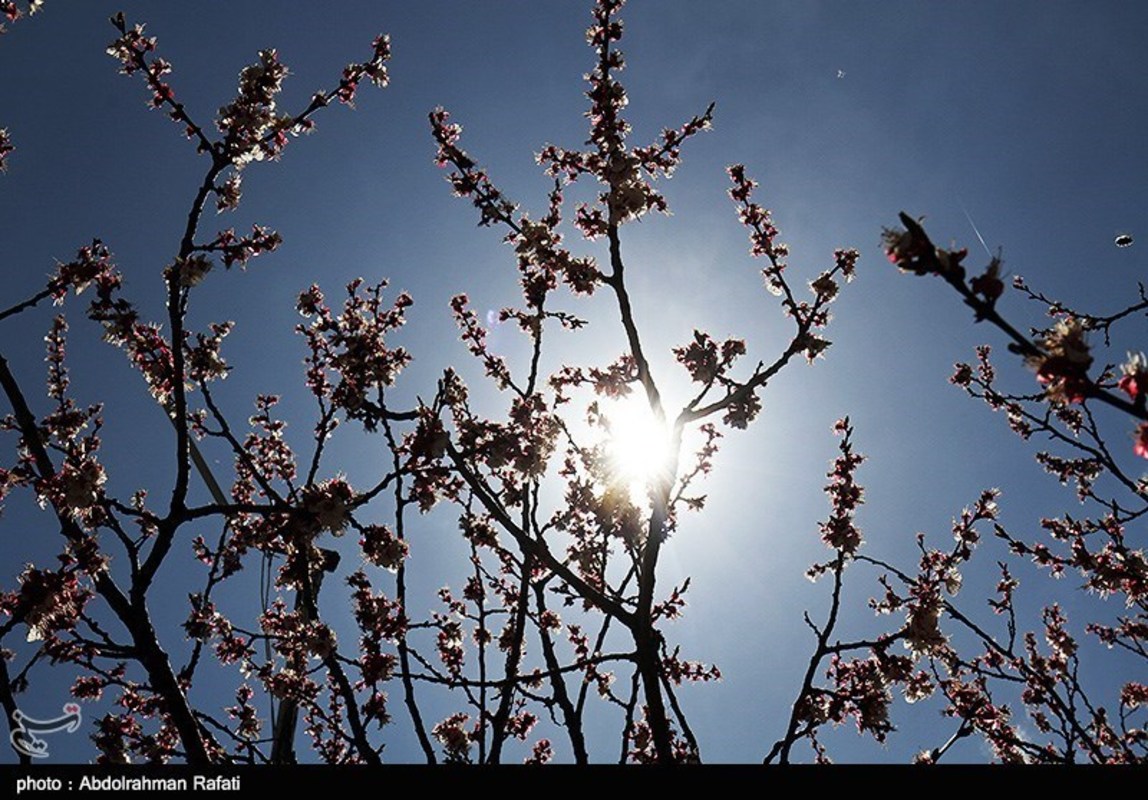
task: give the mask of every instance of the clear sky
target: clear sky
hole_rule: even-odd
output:
[[[901,275],[883,258],[879,235],[901,210],[923,216],[936,243],[968,246],[972,265],[987,263],[965,211],[1013,276],[1102,314],[1134,301],[1148,239],[1144,130],[1148,119],[1148,7],[1129,2],[659,2],[632,0],[623,11],[632,143],[643,143],[716,103],[714,129],[689,141],[678,173],[663,185],[673,216],[651,216],[622,229],[636,317],[671,401],[687,399],[670,348],[687,342],[694,328],[747,339],[750,361],[773,359],[787,340],[788,323],[764,288],[729,199],[725,166],[744,162],[791,251],[789,273],[798,287],[828,267],[838,246],[861,250],[858,277],[835,303],[826,358],[789,367],[762,393],[764,412],[748,431],[728,431],[707,489],[708,509],[685,520],[667,548],[661,588],[692,575],[687,615],[666,631],[687,656],[719,664],[725,680],[685,690],[684,702],[707,761],[757,761],[781,733],[813,642],[801,612],[823,613],[829,587],[805,580],[804,568],[827,555],[816,530],[828,507],[822,489],[835,446],[833,420],[851,415],[867,494],[860,521],[870,553],[913,566],[916,531],[947,544],[951,519],[985,487],[1000,486],[1004,522],[1036,536],[1039,518],[1078,507],[1072,493],[1047,479],[1003,421],[947,383],[954,360],[971,360],[975,344],[996,344],[1006,386],[1036,386],[1029,371],[1006,359],[1000,333],[975,327],[967,310],[940,281]],[[446,301],[463,290],[483,313],[516,302],[513,254],[449,188],[435,164],[426,113],[443,105],[464,128],[461,144],[508,196],[540,216],[549,184],[533,159],[546,142],[576,148],[585,140],[588,2],[340,2],[48,3],[40,14],[12,25],[0,41],[0,119],[17,148],[0,183],[0,308],[42,289],[46,273],[96,236],[108,244],[127,277],[127,292],[153,319],[163,318],[162,269],[172,258],[205,163],[164,115],[148,111],[142,82],[122,77],[104,49],[114,36],[107,17],[119,10],[147,27],[174,68],[170,81],[195,118],[205,120],[234,95],[237,71],[272,46],[291,71],[280,105],[299,109],[349,62],[366,58],[378,31],[392,36],[391,87],[360,90],[355,110],[327,108],[312,136],[291,142],[281,163],[248,168],[240,211],[204,223],[240,229],[259,222],[280,231],[285,245],[241,272],[213,275],[196,296],[192,321],[236,320],[226,351],[235,370],[217,394],[237,421],[247,417],[256,392],[278,393],[301,446],[312,423],[313,402],[304,388],[294,297],[314,281],[334,296],[349,279],[386,277],[416,299],[399,338],[417,358],[398,386],[400,397],[429,396],[443,367],[468,363]],[[70,356],[77,399],[105,404],[109,489],[125,496],[142,484],[161,491],[170,466],[171,430],[122,356],[104,343],[71,302]],[[945,740],[954,728],[931,704],[895,708],[901,731],[879,748],[844,727],[829,743],[841,760],[902,761]],[[25,562],[55,554],[54,527],[28,497],[13,498],[0,521],[0,585],[10,588]],[[625,345],[614,312],[605,301],[564,297],[564,307],[591,321],[589,330],[561,342],[550,363],[609,364]],[[458,566],[453,521],[432,513],[412,533],[412,567],[427,598]],[[0,323],[0,351],[27,388],[42,386],[42,340],[53,312],[42,309]],[[353,478],[386,469],[381,444],[345,426],[330,458]],[[1059,595],[1070,611],[1088,601],[1075,587],[1018,566],[1022,606],[1029,611]],[[857,568],[849,586],[844,632],[871,630],[872,575]],[[1000,554],[990,542],[967,576],[967,602],[979,615]],[[65,701],[66,682],[40,668],[31,703],[46,717]],[[418,759],[395,692],[387,758]],[[1113,343],[1109,362],[1146,345],[1144,320],[1134,320]],[[1041,309],[1007,293],[999,308],[1022,326],[1042,324]],[[182,648],[183,592],[167,613],[173,651]],[[513,360],[523,352],[512,330],[495,330],[493,342]],[[984,759],[982,745],[969,741],[952,754],[960,760]],[[591,751],[601,761],[616,758],[616,738],[606,738]],[[476,379],[472,388],[494,410],[504,402]],[[1109,439],[1120,449],[1131,426],[1116,418]],[[86,743],[68,742],[68,760],[87,758]],[[1128,249],[1112,245],[1122,231],[1139,239]]]

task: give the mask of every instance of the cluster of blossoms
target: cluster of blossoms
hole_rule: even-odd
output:
[[[910,272],[919,276],[930,274],[938,275],[959,288],[969,297],[980,295],[984,308],[977,308],[977,320],[982,319],[1003,293],[1004,285],[1000,278],[1001,261],[999,257],[993,257],[983,273],[972,279],[966,288],[965,283],[966,272],[962,262],[968,255],[967,249],[947,250],[934,246],[918,220],[913,219],[903,212],[899,216],[904,228],[887,228],[883,231],[882,240],[888,260],[904,272]]]
[[[1031,557],[1036,565],[1048,569],[1054,577],[1062,577],[1068,570],[1076,569],[1084,580],[1084,588],[1105,598],[1115,594],[1122,595],[1126,605],[1132,606],[1148,600],[1148,562],[1142,550],[1131,549],[1126,542],[1125,527],[1111,514],[1099,520],[1080,520],[1067,516],[1058,518],[1050,517],[1041,520],[1041,526],[1054,541],[1067,543],[1069,552],[1067,556],[1057,555],[1045,544],[1028,544],[1015,540],[1009,540],[1011,549],[1019,555]],[[1097,547],[1096,536],[1099,532],[1109,539]]]
[[[370,583],[365,573],[360,570],[348,577],[347,582],[352,589],[352,605],[357,623],[366,637],[370,637],[376,651],[379,643],[383,641],[391,642],[396,641],[405,634],[408,622],[400,605],[383,594],[372,592]],[[374,661],[374,668],[367,669],[365,675],[371,677],[383,673],[392,665],[388,659]]]
[[[63,301],[69,289],[78,294],[92,286],[96,293],[87,310],[88,317],[103,326],[105,340],[125,351],[137,369],[144,377],[153,395],[162,404],[167,404],[174,390],[174,369],[170,344],[157,324],[140,322],[138,312],[133,304],[118,295],[122,285],[122,277],[112,261],[108,248],[100,240],[93,240],[92,244],[81,248],[74,260],[60,264],[49,282],[48,290],[58,304]],[[226,335],[225,326],[214,331],[213,338]],[[211,347],[204,338],[204,346]]]
[[[695,682],[707,682],[721,680],[722,676],[720,669],[714,665],[707,665],[700,662],[683,660],[678,657],[679,647],[672,652],[665,656],[663,660],[663,669],[667,678],[676,685],[681,685],[684,681]],[[671,619],[677,615],[671,615]]]
[[[83,586],[75,570],[65,568],[58,570],[42,570],[29,565],[19,576],[20,590],[13,595],[0,595],[0,610],[18,619],[22,619],[28,628],[27,641],[39,641],[59,631],[73,629],[77,624],[81,613],[91,597],[91,592]]]
[[[371,525],[364,528],[359,543],[365,557],[370,563],[392,572],[397,571],[409,554],[409,546],[406,541],[397,537],[389,527],[381,525]]]
[[[562,197],[557,191],[552,197],[552,212],[537,223],[524,216],[520,218],[517,230],[508,234],[507,241],[514,245],[518,257],[525,298],[531,308],[540,308],[546,293],[554,288],[555,276],[562,276],[570,288],[577,294],[593,294],[601,275],[593,258],[586,257],[576,258],[565,248],[561,246],[562,236],[556,230],[560,221],[559,210]]]
[[[373,430],[386,413],[380,403],[382,391],[393,383],[400,371],[410,363],[411,355],[402,347],[387,347],[386,336],[405,324],[405,310],[414,303],[409,294],[400,293],[388,307],[383,301],[384,281],[360,292],[362,281],[357,279],[347,286],[347,297],[340,315],[333,314],[318,286],[313,286],[298,297],[297,308],[301,314],[312,319],[308,325],[300,325],[297,329],[306,339],[310,352],[306,360],[308,385],[315,396],[331,402],[351,419],[360,420],[368,430]]]
[[[689,373],[692,381],[708,386],[716,380],[721,379],[737,358],[747,353],[744,340],[729,338],[719,346],[708,334],[694,330],[694,342],[685,347],[674,348],[673,352],[677,360]]]
[[[156,49],[156,38],[144,36],[145,25],[137,24],[129,29],[122,14],[117,14],[112,20],[113,25],[121,32],[121,36],[112,42],[106,49],[107,54],[121,62],[121,72],[126,75],[133,75],[137,70],[146,69],[145,57]]]
[[[103,465],[96,459],[101,443],[99,433],[102,422],[100,405],[82,409],[68,396],[69,376],[65,365],[67,324],[63,316],[56,316],[45,339],[47,354],[45,360],[48,364],[48,396],[57,402],[55,408],[40,420],[36,436],[44,439],[35,443],[25,437],[21,462],[14,470],[0,472],[0,499],[12,487],[33,484],[41,507],[51,506],[61,518],[92,528],[104,520],[104,488],[107,478]],[[63,464],[51,474],[42,474],[32,453],[34,446],[45,444],[64,454]],[[17,427],[10,417],[0,427]]]
[[[306,704],[305,718],[328,728],[343,761],[352,750],[334,733],[357,698],[330,666],[325,686],[330,700],[325,716],[315,704],[322,687],[305,672],[306,658],[328,659],[338,646],[332,630],[304,607],[289,615],[283,603],[274,604],[260,619],[262,634],[244,633],[219,612],[210,595],[218,583],[239,571],[248,548],[287,557],[279,586],[312,593],[306,602],[315,605],[317,565],[330,572],[338,554],[313,547],[311,541],[323,530],[339,535],[350,525],[364,532],[364,551],[377,564],[393,570],[405,558],[406,544],[384,529],[361,528],[350,515],[359,498],[343,478],[296,487],[294,458],[269,410],[276,399],[262,396],[252,424],[257,430],[240,443],[210,397],[207,411],[187,410],[182,390],[228,374],[220,349],[233,324],[220,322],[197,334],[185,327],[189,290],[201,284],[218,260],[228,267],[275,249],[281,241],[276,233],[256,225],[248,236],[227,229],[204,245],[192,239],[209,195],[214,194],[218,211],[234,209],[241,199],[241,168],[252,161],[278,157],[289,135],[311,129],[311,113],[334,100],[352,104],[359,83],[387,84],[388,38],[376,38],[370,60],[346,67],[336,90],[318,95],[299,116],[279,114],[275,101],[287,72],[271,49],[240,74],[238,97],[219,111],[217,143],[189,117],[168,81],[172,65],[155,55],[156,40],[118,14],[111,20],[119,34],[107,49],[125,74],[141,76],[150,91],[150,106],[163,109],[211,159],[211,166],[192,204],[187,235],[165,273],[169,318],[163,326],[142,322],[136,307],[120,295],[122,280],[105,245],[97,239],[54,270],[44,291],[0,314],[7,318],[48,298],[62,304],[69,294],[95,293],[86,314],[104,327],[104,339],[127,353],[154,396],[172,415],[183,458],[168,517],[162,519],[147,510],[142,489],[126,504],[108,494],[108,477],[99,459],[100,407],[80,408],[67,396],[68,378],[64,364],[66,323],[57,316],[48,337],[48,394],[56,408],[37,421],[4,365],[4,389],[14,413],[0,420],[0,428],[20,434],[20,462],[12,469],[0,468],[0,499],[15,487],[34,487],[42,505],[52,505],[68,543],[61,570],[25,569],[18,592],[0,595],[0,612],[28,626],[30,639],[44,642],[36,657],[74,663],[83,672],[73,685],[74,697],[98,700],[109,686],[121,688],[116,711],[98,721],[94,738],[102,762],[127,762],[138,757],[157,764],[179,756],[200,765],[258,753],[261,724],[250,685],[241,685],[228,712],[233,725],[218,724],[237,746],[230,754],[194,719],[188,699],[202,645],[213,639],[216,657],[223,664],[238,663],[277,699]],[[236,453],[236,481],[230,507],[210,474],[203,474],[228,524],[214,548],[198,535],[190,548],[207,569],[207,590],[192,595],[185,630],[194,643],[190,661],[176,674],[162,650],[144,602],[180,526],[189,521],[185,502],[189,466],[207,472],[188,434],[227,441]],[[121,626],[113,635],[82,613],[92,591],[101,594]],[[131,574],[111,575],[105,546],[120,541],[132,563]],[[257,662],[251,642],[261,637],[272,643],[285,666]],[[384,693],[375,692],[360,706],[367,719],[385,722]],[[25,13],[15,1],[0,0],[0,15],[13,22]],[[0,130],[0,172],[13,148],[7,130]],[[392,671],[377,663],[363,673],[385,681]],[[34,13],[43,0],[21,4]],[[12,685],[25,683],[26,669]],[[136,683],[136,667],[147,678]],[[109,658],[126,662],[106,667]]]
[[[242,173],[235,171],[222,183],[214,185],[213,190],[216,196],[216,208],[218,213],[236,210],[242,198]]]
[[[1087,374],[1093,360],[1087,343],[1083,324],[1077,318],[1069,317],[1057,322],[1055,326],[1047,332],[1041,341],[1042,354],[1029,357],[1028,364],[1036,370],[1037,380],[1046,387],[1046,394],[1050,401],[1056,403],[1080,403],[1087,397],[1093,385]]]
[[[61,303],[70,288],[77,296],[93,284],[102,296],[119,288],[122,280],[111,258],[110,250],[98,239],[90,245],[80,248],[75,259],[59,265],[54,276],[49,280],[49,287],[56,302]]]
[[[237,735],[244,739],[252,740],[258,738],[263,726],[257,710],[251,703],[254,696],[254,690],[247,684],[242,684],[235,689],[236,705],[225,708],[229,718],[235,721]]]
[[[416,430],[407,436],[402,445],[402,451],[407,457],[405,468],[413,474],[409,495],[418,503],[420,510],[428,512],[441,498],[457,498],[461,485],[461,479],[452,477],[449,470],[442,462],[447,452],[450,437],[436,409],[420,409]]]
[[[266,636],[270,638],[273,648],[291,664],[298,661],[297,655],[303,654],[308,657],[323,660],[335,650],[336,638],[334,631],[320,620],[309,619],[306,614],[299,611],[287,611],[285,604],[279,599],[260,616],[260,626]]]
[[[784,260],[789,252],[787,244],[774,242],[779,233],[772,220],[770,211],[751,200],[752,192],[760,184],[747,176],[744,165],[735,163],[726,170],[734,186],[728,190],[729,197],[738,205],[738,216],[740,221],[751,230],[751,254],[755,257],[768,257],[772,263],[763,273],[767,288],[776,295],[781,295],[784,289],[782,274],[786,266]]]
[[[907,218],[902,214],[907,229],[884,229],[883,234],[883,243],[888,260],[901,270],[919,275],[931,274],[964,276],[964,269],[961,263],[967,255],[967,249],[951,251],[941,249],[934,246],[918,222]]]
[[[26,13],[20,7],[16,0],[0,0],[0,15],[10,23],[15,22],[23,17]],[[43,6],[44,0],[27,0],[27,13],[29,16],[37,13]],[[0,24],[0,35],[5,32],[4,26]]]
[[[529,308],[540,314],[545,298],[556,286],[560,277],[576,294],[591,294],[602,277],[593,258],[575,258],[562,244],[563,236],[557,231],[561,218],[562,193],[559,186],[550,194],[549,211],[541,220],[534,221],[524,214],[516,214],[517,206],[495,187],[487,175],[458,145],[462,129],[457,123],[449,122],[450,114],[440,107],[430,114],[433,135],[438,145],[435,162],[439,167],[454,167],[447,177],[457,196],[469,198],[480,212],[480,226],[500,224],[510,229],[505,240],[515,248],[524,296]]]
[[[249,260],[266,252],[272,252],[280,246],[282,240],[278,233],[258,225],[253,225],[251,234],[238,237],[233,229],[228,229],[219,233],[213,241],[201,249],[208,251],[217,252],[221,254],[225,267],[230,268],[234,263],[244,267]]]
[[[303,489],[302,506],[304,512],[317,530],[328,531],[337,536],[342,535],[349,522],[355,499],[354,491],[344,479],[337,478]]]
[[[549,378],[549,385],[556,392],[555,406],[569,402],[569,398],[565,393],[567,389],[585,385],[591,385],[596,395],[612,399],[624,398],[631,394],[633,385],[638,379],[636,362],[632,355],[625,354],[606,367],[592,367],[585,369],[581,367],[565,366]]]
[[[222,341],[232,330],[233,322],[211,323],[209,335],[201,333],[196,334],[196,344],[187,348],[186,366],[189,380],[196,383],[201,383],[226,377],[229,369],[221,354]]]
[[[473,728],[468,731],[467,724],[470,718],[468,714],[460,712],[448,717],[434,726],[432,733],[434,737],[444,748],[448,763],[470,763],[470,749],[475,737],[476,732]]]
[[[277,114],[275,99],[287,74],[287,68],[279,61],[277,52],[273,49],[260,51],[258,63],[245,67],[240,74],[239,89],[236,99],[219,109],[216,125],[223,136],[223,151],[230,162],[239,168],[253,161],[277,157],[285,145],[287,132],[297,127],[293,116]]]
[[[832,470],[827,474],[831,482],[824,488],[831,499],[832,513],[825,523],[821,523],[822,539],[826,545],[847,557],[853,557],[862,542],[861,534],[854,521],[856,509],[863,501],[864,490],[855,482],[854,475],[865,457],[853,452],[851,439],[853,430],[847,417],[835,424],[835,432],[842,436],[839,455],[834,462]]]
[[[629,487],[610,482],[600,496],[592,497],[589,502],[596,528],[601,531],[608,537],[618,538],[636,550],[645,536],[645,519],[643,513],[634,503]]]
[[[389,83],[389,76],[386,64],[391,59],[391,47],[389,35],[381,34],[372,41],[373,53],[371,59],[365,62],[350,64],[344,68],[339,87],[333,92],[340,102],[353,106],[358,87],[364,78],[377,88],[385,88]],[[314,102],[323,103],[318,96]]]
[[[834,253],[835,264],[831,270],[824,272],[809,284],[815,299],[813,304],[797,300],[784,275],[787,265],[785,260],[789,253],[788,246],[775,240],[779,233],[773,222],[769,211],[752,200],[753,191],[759,184],[747,176],[743,165],[735,164],[726,170],[734,186],[727,193],[737,205],[739,218],[749,230],[751,256],[767,258],[769,264],[761,271],[765,286],[772,293],[780,297],[785,312],[794,319],[798,326],[798,331],[791,346],[795,352],[803,352],[811,363],[832,344],[813,331],[825,327],[831,318],[827,307],[836,299],[839,289],[835,276],[840,275],[848,282],[854,280],[859,253],[853,248],[836,249]]]
[[[885,229],[883,243],[889,260],[904,271],[919,275],[938,274],[958,290],[973,309],[977,321],[989,319],[1013,338],[1010,348],[1024,356],[1026,363],[1033,371],[1056,415],[1074,434],[1079,434],[1084,417],[1067,407],[1095,396],[1108,402],[1114,398],[1105,391],[1102,377],[1098,383],[1087,374],[1094,361],[1087,338],[1089,329],[1104,328],[1106,342],[1109,325],[1139,307],[1105,318],[1074,314],[1059,302],[1050,302],[1049,314],[1060,318],[1034,341],[1027,340],[998,315],[994,306],[1004,290],[999,255],[992,258],[984,273],[966,282],[962,260],[968,255],[966,250],[947,251],[934,246],[918,221],[903,213],[899,216],[905,228]],[[1129,353],[1116,386],[1132,399],[1131,406],[1116,400],[1112,403],[1145,420],[1143,388],[1148,384],[1148,363],[1141,353]],[[1007,401],[997,392],[988,388],[993,382],[992,368],[987,362],[987,349],[981,352],[981,378],[978,383],[985,388],[984,399],[993,407],[1007,409],[1011,427],[1027,439],[1034,426],[1015,401]],[[1141,421],[1135,432],[1133,450],[1137,456],[1148,458],[1148,422]],[[952,381],[970,391],[974,378],[969,365],[959,365]],[[1045,297],[1030,290],[1018,275],[1012,283],[1033,299],[1048,301]]]
[[[907,684],[914,679],[910,658],[891,654],[879,646],[871,657],[848,659],[833,656],[828,674],[836,690],[812,692],[795,710],[799,719],[816,724],[832,723],[839,724],[852,717],[855,721],[859,732],[871,734],[880,743],[895,729],[888,714],[893,698],[890,688],[899,683]],[[922,689],[906,687],[914,698]]]
[[[106,330],[105,337],[108,341],[124,349],[136,368],[145,379],[151,393],[161,405],[167,406],[173,397],[174,387],[174,368],[170,344],[162,334],[159,325],[152,323],[136,323],[122,335]]]
[[[510,480],[512,474],[529,479],[539,477],[544,473],[549,459],[553,452],[560,429],[558,421],[551,413],[544,398],[537,393],[524,398],[516,398],[512,401],[507,424],[484,421],[463,421],[459,431],[459,444],[467,454],[479,457],[492,470],[498,471],[508,467],[510,474],[503,475],[505,480]]]
[[[627,756],[630,762],[638,764],[656,764],[661,760],[657,751],[653,730],[648,720],[649,714],[648,708],[643,708],[643,718],[634,721],[629,730],[629,749]],[[684,764],[699,763],[700,759],[695,742],[690,738],[678,735],[671,724],[671,748],[673,763]]]
[[[87,458],[78,462],[66,461],[54,476],[37,484],[38,491],[44,505],[48,503],[65,515],[74,518],[87,518],[96,511],[96,507],[102,498],[106,475],[103,466],[93,458]]]
[[[201,253],[197,253],[185,258],[177,258],[174,264],[167,268],[164,275],[170,280],[175,280],[182,288],[191,288],[199,285],[211,270],[213,265],[209,257]]]
[[[1125,392],[1132,400],[1137,407],[1143,408],[1148,388],[1148,360],[1142,352],[1129,352],[1127,360],[1121,365],[1122,375],[1118,382],[1118,388]],[[1148,458],[1148,422],[1141,422],[1135,433],[1133,449],[1136,454],[1144,458]]]
[[[477,315],[469,306],[469,297],[463,293],[452,297],[450,304],[455,323],[461,332],[461,338],[471,354],[482,361],[487,376],[494,380],[500,389],[510,386],[512,382],[510,371],[504,358],[490,352],[487,345],[487,330],[482,324]]]
[[[610,222],[615,224],[637,218],[651,210],[667,211],[664,198],[654,190],[645,179],[637,156],[631,153],[616,154],[607,164],[606,175],[610,190],[606,196]]]
[[[253,429],[242,441],[243,454],[237,454],[235,462],[236,477],[230,492],[235,503],[250,503],[257,496],[265,497],[272,494],[270,481],[279,480],[289,485],[295,479],[297,471],[295,456],[285,439],[286,422],[274,417],[272,411],[279,401],[279,397],[272,395],[258,395],[255,402],[257,412],[248,420]],[[242,530],[247,530],[249,521],[254,529],[271,530],[259,516],[245,521],[238,526]],[[262,537],[254,536],[251,543],[257,543]],[[256,464],[260,470],[256,474]]]

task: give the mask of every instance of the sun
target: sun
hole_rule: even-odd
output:
[[[628,397],[602,404],[602,412],[609,425],[607,451],[614,480],[629,487],[632,502],[638,505],[646,504],[649,488],[660,481],[672,478],[673,449],[671,427],[656,417],[643,397],[632,395]]]

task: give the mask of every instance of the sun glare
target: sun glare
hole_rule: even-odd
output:
[[[668,475],[672,456],[670,427],[655,418],[644,398],[633,394],[632,396],[604,405],[603,410],[610,427],[608,446],[609,456],[618,481],[629,486],[632,501],[638,505],[645,504],[649,486],[661,477]]]

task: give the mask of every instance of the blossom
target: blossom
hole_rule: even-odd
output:
[[[1132,708],[1137,708],[1144,705],[1148,705],[1148,686],[1137,682],[1130,682],[1125,685],[1121,691],[1121,701],[1122,705]]]
[[[465,763],[470,761],[469,751],[473,738],[470,732],[466,730],[466,725],[469,720],[469,715],[461,712],[452,715],[435,725],[431,734],[443,745],[448,763]]]
[[[235,171],[224,183],[212,187],[218,199],[216,203],[218,213],[233,210],[238,207],[242,194],[242,174]]]
[[[366,559],[377,566],[392,572],[396,572],[408,554],[409,546],[406,541],[400,539],[386,526],[371,525],[364,529],[360,544]]]
[[[525,759],[524,763],[529,764],[545,764],[551,761],[553,757],[553,750],[549,739],[540,739],[533,747],[530,756]]]
[[[101,464],[93,459],[86,459],[78,463],[69,460],[65,462],[57,473],[44,483],[41,493],[41,505],[45,505],[49,502],[61,513],[74,518],[83,515],[97,505],[102,495],[102,488],[106,481],[106,474]]]
[[[964,387],[968,387],[972,380],[972,368],[969,364],[963,363],[958,363],[954,365],[954,374],[949,378],[951,384]]]
[[[611,190],[608,197],[611,220],[615,222],[621,222],[638,217],[659,204],[660,198],[643,179],[639,159],[630,152],[613,157],[606,168],[607,179]]]
[[[56,304],[61,303],[70,287],[77,295],[94,284],[101,293],[118,288],[121,279],[112,261],[109,249],[99,239],[94,239],[91,244],[80,248],[74,261],[59,264],[55,275],[51,278],[50,287]]]
[[[936,250],[920,225],[902,212],[901,217],[907,228],[884,228],[882,234],[882,243],[889,261],[903,271],[909,271],[922,275],[935,270],[933,257]]]
[[[725,413],[721,419],[724,423],[734,428],[741,429],[746,429],[749,423],[754,420],[762,408],[761,399],[752,391],[747,393],[739,392],[727,404]]]
[[[232,322],[211,323],[211,335],[196,334],[197,344],[188,350],[187,358],[188,374],[190,379],[196,382],[226,378],[229,368],[220,353],[223,339],[230,333],[233,326]]]
[[[982,296],[990,305],[1003,293],[1004,285],[1000,278],[1001,259],[994,257],[982,275],[973,278],[970,282],[970,286],[973,292]]]
[[[686,368],[694,382],[708,384],[725,374],[734,361],[747,352],[744,340],[729,338],[719,346],[707,333],[695,330],[693,336],[695,340],[685,347],[674,348],[673,352],[678,362]]]
[[[856,249],[848,248],[841,248],[834,251],[835,262],[848,283],[853,280],[856,274],[856,264],[861,254]]]
[[[829,273],[822,273],[816,280],[810,283],[811,290],[820,298],[827,302],[833,300],[836,296],[838,292],[838,286]]]
[[[1129,395],[1134,400],[1142,394],[1148,386],[1148,360],[1143,352],[1132,353],[1128,352],[1128,359],[1121,367],[1123,374],[1118,383],[1118,387]]]
[[[827,520],[819,524],[823,543],[847,556],[853,556],[862,543],[862,533],[855,524],[854,516],[858,506],[863,503],[864,489],[855,482],[854,474],[865,457],[853,452],[851,438],[853,432],[847,417],[835,423],[835,432],[843,437],[839,447],[840,454],[833,463],[833,467],[827,475],[831,482],[824,487],[831,500],[832,512]],[[816,575],[810,575],[811,579],[815,579]]]
[[[1069,317],[1058,322],[1044,338],[1043,345],[1050,354],[1062,357],[1076,364],[1090,365],[1092,360],[1089,351],[1089,347],[1085,339],[1085,330],[1083,325],[1077,318]]]
[[[371,431],[377,424],[381,410],[372,400],[378,388],[391,385],[398,374],[412,359],[403,347],[387,348],[386,335],[404,324],[404,312],[414,301],[405,293],[399,294],[389,308],[383,305],[382,294],[386,280],[360,293],[361,280],[356,280],[347,285],[348,296],[341,315],[335,315],[325,302],[322,292],[315,285],[299,296],[297,307],[302,314],[311,318],[311,324],[296,329],[306,337],[311,353],[307,358],[309,388],[319,397],[330,397],[336,406],[346,412],[348,418],[360,420]],[[335,375],[340,379],[336,385],[332,380]]]
[[[28,625],[27,641],[40,641],[54,631],[72,628],[90,595],[81,588],[75,574],[68,572],[56,572],[37,569],[29,565],[20,576],[20,587],[19,598],[24,611],[24,622]]]
[[[961,262],[967,255],[968,251],[964,248],[958,250],[950,251],[938,248],[935,251],[937,267],[936,272],[941,275],[952,274],[963,278],[964,272]]]
[[[823,354],[824,351],[832,344],[830,341],[810,333],[806,333],[799,336],[795,341],[795,345],[799,346],[806,354],[807,359],[811,363]]]
[[[336,478],[304,490],[303,508],[313,519],[319,529],[329,531],[337,536],[342,534],[349,521],[354,493],[349,484],[342,478]]]
[[[1141,423],[1138,428],[1136,434],[1136,439],[1133,448],[1136,455],[1144,458],[1148,458],[1148,423]]]
[[[246,684],[241,684],[236,691],[237,705],[225,708],[230,718],[238,721],[237,732],[240,737],[250,739],[256,738],[262,729],[262,722],[259,718],[256,709],[249,703],[254,695],[254,690]]]
[[[106,53],[121,62],[121,72],[126,75],[132,74],[144,63],[144,55],[155,50],[156,38],[144,36],[144,26],[140,24],[135,25],[131,30],[127,29],[122,13],[113,17],[113,22],[120,31],[122,35],[106,48]]]
[[[244,268],[250,259],[258,256],[265,252],[273,252],[282,243],[282,239],[278,233],[258,225],[253,225],[251,235],[238,236],[233,229],[228,229],[217,234],[216,239],[205,249],[221,252],[225,267],[229,268],[237,262]]]
[[[1038,356],[1030,356],[1026,362],[1037,371],[1037,380],[1045,386],[1048,399],[1055,403],[1075,403],[1084,401],[1093,386],[1086,373],[1093,360],[1087,343],[1083,324],[1073,316],[1061,320],[1045,334],[1040,343],[1044,352]]]
[[[937,655],[942,651],[947,643],[947,637],[940,632],[939,623],[942,607],[942,603],[939,597],[929,595],[910,607],[905,626],[902,631],[905,637],[905,645],[916,655]]]
[[[181,287],[189,288],[199,285],[213,266],[211,260],[201,252],[185,258],[178,258],[166,271],[166,276],[177,278]]]
[[[246,67],[241,71],[238,94],[235,100],[220,109],[216,125],[225,137],[224,144],[225,152],[233,164],[240,168],[253,161],[278,157],[286,140],[283,131],[294,124],[293,117],[276,115],[275,99],[289,71],[279,62],[277,53],[273,48],[259,52],[259,62]]]

